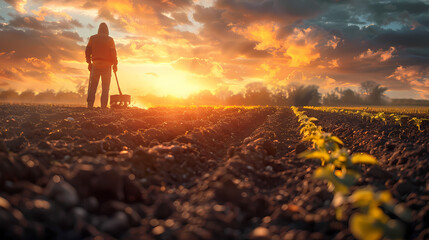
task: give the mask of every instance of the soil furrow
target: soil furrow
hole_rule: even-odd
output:
[[[344,211],[345,220],[335,220],[335,210],[331,205],[333,197],[325,182],[313,179],[312,175],[320,161],[299,159],[296,155],[310,147],[308,143],[301,143],[297,119],[289,108],[261,107],[229,107],[221,108],[201,107],[155,108],[147,110],[131,109],[116,111],[89,110],[81,108],[29,105],[0,105],[1,120],[0,130],[0,239],[86,239],[100,237],[104,239],[172,239],[176,240],[209,239],[352,239],[347,220],[354,209],[348,208]],[[407,237],[424,239],[428,212],[428,168],[427,137],[408,128],[388,130],[392,126],[376,125],[369,127],[355,119],[310,111],[308,115],[318,117],[323,128],[345,140],[347,147],[355,151],[371,152],[381,160],[381,167],[365,168],[359,185],[373,184],[377,187],[390,189],[398,200],[405,201],[414,212],[413,226],[409,227]]]

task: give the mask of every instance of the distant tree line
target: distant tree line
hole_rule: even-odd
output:
[[[336,88],[330,92],[323,95],[319,92],[319,87],[315,85],[297,85],[279,86],[270,89],[264,84],[260,82],[256,82],[248,84],[238,93],[234,93],[226,87],[219,88],[214,91],[204,90],[184,98],[169,96],[162,97],[151,94],[140,96],[135,96],[135,101],[149,106],[162,105],[247,105],[306,106],[314,106],[323,105],[327,106],[380,105],[390,104],[401,105],[428,105],[429,101],[421,100],[397,99],[389,100],[385,95],[387,88],[371,81],[362,82],[358,90]],[[86,87],[82,86],[78,86],[75,91],[59,91],[47,90],[39,93],[29,90],[20,93],[12,89],[4,90],[0,90],[0,102],[38,103],[79,104],[86,104]],[[100,91],[95,99],[99,99]]]
[[[247,84],[241,92],[235,94],[227,88],[219,88],[214,91],[214,93],[208,90],[204,90],[194,94],[192,94],[185,99],[172,96],[161,97],[152,95],[153,94],[138,97],[139,102],[145,103],[149,105],[248,105],[252,106],[257,105],[265,106],[266,105],[289,106],[293,105],[297,106],[312,105],[320,105],[321,95],[318,91],[318,86],[313,85],[301,86],[296,86],[278,87],[272,90],[268,89],[263,83],[257,82]]]
[[[328,106],[336,106],[371,105],[386,105],[388,102],[388,100],[384,93],[387,91],[388,87],[383,87],[379,84],[375,82],[371,81],[367,81],[360,84],[360,92],[357,92],[350,89],[342,89],[336,88],[332,91],[324,95],[322,99],[323,105]]]
[[[156,97],[152,95],[147,95],[139,98],[142,102],[154,105],[160,104],[165,105],[173,105],[177,104],[186,105],[253,105],[300,106],[315,106],[322,105],[331,106],[374,105],[382,105],[387,104],[388,100],[384,94],[387,89],[372,81],[362,82],[359,88],[360,92],[354,91],[350,89],[341,89],[337,88],[323,96],[319,91],[319,87],[315,85],[297,85],[279,86],[270,90],[262,83],[258,82],[250,83],[240,92],[235,94],[227,88],[219,88],[213,93],[208,90],[204,90],[190,96],[186,99],[179,99],[171,96],[163,97]]]
[[[9,89],[0,91],[0,102],[28,103],[42,103],[65,104],[82,104],[86,103],[86,92],[85,88],[79,88],[75,91],[60,91],[56,92],[50,89],[37,93],[32,90],[27,90],[20,93],[13,89]]]

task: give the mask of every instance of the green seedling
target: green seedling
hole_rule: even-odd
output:
[[[363,112],[360,114],[363,120],[364,119],[366,118],[371,119],[372,115],[372,114],[365,112]]]
[[[320,159],[321,163],[321,167],[317,168],[314,173],[314,178],[327,180],[329,188],[335,193],[332,203],[336,210],[336,216],[338,220],[342,219],[344,203],[349,202],[360,209],[360,213],[356,213],[352,215],[349,222],[349,226],[352,233],[357,239],[379,239],[383,237],[394,239],[401,239],[404,233],[404,229],[400,222],[391,219],[384,213],[383,209],[394,214],[404,221],[410,221],[411,217],[410,212],[402,204],[395,205],[389,192],[385,191],[376,193],[369,188],[357,190],[349,197],[345,196],[350,193],[350,188],[360,176],[358,164],[378,164],[376,158],[368,154],[362,153],[356,153],[351,155],[348,150],[342,147],[345,144],[337,137],[322,131],[322,127],[313,123],[318,119],[309,117],[303,112],[298,111],[298,108],[292,107],[292,109],[299,119],[301,128],[300,132],[303,137],[303,141],[309,141],[313,143],[314,150],[306,151],[300,154],[299,157],[310,159]],[[394,115],[386,116],[384,112],[376,114],[372,114],[365,112],[354,112],[341,110],[337,112],[344,112],[348,114],[355,114],[371,120],[378,119],[387,124],[387,117],[393,117],[395,121],[399,121],[406,116],[400,116]],[[325,111],[334,112],[338,110],[326,108]],[[412,120],[421,125],[422,119]]]
[[[424,118],[420,118],[414,117],[410,119],[409,122],[415,122],[413,123],[417,126],[418,130],[418,131],[423,132],[423,130],[421,130],[421,126],[424,120],[425,121],[429,121],[429,119]]]
[[[385,113],[384,112],[381,112],[377,113],[374,117],[374,119],[377,119],[382,121],[386,124],[384,125],[387,125],[387,117]]]
[[[400,126],[402,126],[402,119],[404,118],[408,118],[408,115],[402,115],[390,114],[389,117],[393,119],[394,123]]]
[[[323,179],[328,181],[328,185],[329,189],[337,193],[346,194],[348,194],[350,190],[349,190],[351,186],[353,186],[356,180],[359,176],[359,174],[354,174],[351,170],[347,173],[343,173],[343,172],[339,170],[335,170],[335,166],[331,164],[330,164],[323,167],[320,167],[316,169],[313,175],[314,178],[319,179]]]
[[[365,189],[356,190],[349,198],[349,202],[360,209],[360,213],[356,213],[351,216],[349,223],[350,229],[353,235],[358,239],[381,239],[383,236],[389,239],[402,239],[405,231],[404,227],[399,221],[391,219],[389,217],[382,209],[390,211],[404,221],[409,221],[411,218],[410,211],[400,204],[396,205],[395,204],[389,191],[384,191],[374,192],[372,188],[363,188]]]
[[[313,142],[313,146],[315,149],[329,151],[335,151],[339,149],[344,144],[338,137],[334,136],[333,137],[331,133],[326,133],[320,130],[323,129],[319,126],[317,126],[318,129],[311,134],[304,136],[303,140],[305,141],[309,141]]]
[[[300,133],[303,137],[303,140],[316,138],[323,133],[322,128],[321,126],[317,126],[314,124],[310,124],[303,126],[300,131]]]
[[[348,152],[344,147],[340,149],[337,144],[337,149],[333,151],[329,150],[324,146],[317,150],[303,152],[298,156],[307,159],[321,159],[321,167],[316,170],[314,174],[315,178],[328,180],[331,187],[335,192],[339,192],[345,194],[349,193],[349,189],[360,176],[357,166],[357,164],[378,164],[377,160],[372,156],[367,154],[359,153],[351,155]]]
[[[306,125],[309,124],[314,124],[313,121],[317,121],[318,119],[313,117],[309,117],[306,115],[301,115],[299,118],[300,126]]]

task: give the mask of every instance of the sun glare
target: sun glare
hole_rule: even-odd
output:
[[[187,72],[174,69],[170,64],[124,64],[118,71],[118,77],[123,91],[129,91],[130,94],[136,95],[140,95],[152,94],[161,96],[165,96],[169,95],[177,97],[186,97],[190,94],[207,88],[207,87],[194,81],[195,76],[192,74]],[[112,82],[111,89],[116,92],[116,87]]]

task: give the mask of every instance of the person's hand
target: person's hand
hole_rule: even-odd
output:
[[[117,65],[113,65],[113,70],[116,74],[117,70]]]
[[[90,63],[88,63],[88,70],[91,71],[92,69],[92,64]]]

